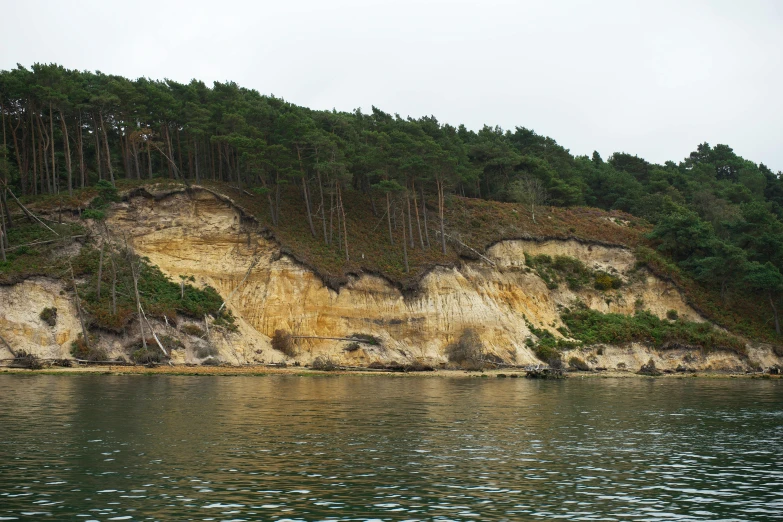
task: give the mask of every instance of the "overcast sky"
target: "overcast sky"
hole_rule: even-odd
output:
[[[576,154],[629,152],[654,162],[680,161],[701,142],[730,144],[739,155],[783,171],[783,1],[779,0],[522,1],[322,0],[153,2],[0,0],[5,20],[0,35],[0,69],[53,61],[69,68],[95,70],[131,77],[170,78],[184,83],[195,77],[208,83],[226,80],[312,108],[369,111],[372,105],[403,116],[435,115],[439,121],[476,129],[485,124],[511,129],[521,125],[553,138]]]

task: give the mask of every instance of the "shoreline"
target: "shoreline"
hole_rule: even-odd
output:
[[[144,366],[106,366],[74,367],[57,367],[38,369],[0,367],[0,375],[157,375],[180,376],[271,376],[278,375],[301,376],[344,376],[349,375],[368,376],[403,377],[471,378],[526,378],[527,372],[523,369],[496,369],[477,371],[439,369],[432,371],[381,371],[370,369],[358,369],[329,371],[317,370],[304,367],[289,367],[283,368],[260,365],[248,366],[159,366],[151,368]],[[766,373],[745,373],[705,372],[664,374],[656,377],[638,374],[631,371],[603,371],[599,372],[567,372],[564,379],[547,379],[552,380],[617,378],[662,379],[737,379],[783,379],[782,375],[773,375]]]

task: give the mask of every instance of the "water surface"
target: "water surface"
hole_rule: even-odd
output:
[[[182,376],[0,375],[0,520],[552,520],[783,520],[783,393],[781,381],[674,379],[598,379],[549,382],[508,379],[352,376],[186,377]]]

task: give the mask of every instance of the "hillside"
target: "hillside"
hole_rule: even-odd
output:
[[[284,337],[301,328],[288,311],[255,323],[258,313],[231,304],[260,271],[267,278],[255,288],[263,292],[278,272],[312,281],[311,293],[327,292],[317,308],[330,307],[357,284],[372,284],[367,299],[383,301],[393,295],[406,306],[419,299],[431,303],[420,311],[437,325],[423,330],[438,342],[425,351],[429,359],[442,361],[465,332],[472,344],[505,361],[558,360],[561,351],[598,344],[664,346],[728,352],[748,363],[749,345],[762,342],[779,352],[783,291],[783,179],[767,167],[738,156],[728,145],[701,144],[684,160],[657,165],[630,154],[575,156],[554,140],[520,126],[511,131],[489,126],[474,131],[429,117],[403,119],[374,107],[371,113],[315,111],[232,84],[141,80],[37,64],[0,73],[0,109],[3,131],[0,167],[0,283],[10,293],[34,280],[74,302],[82,337],[73,352],[92,357],[138,353],[136,359],[156,358],[190,342],[180,336],[179,323],[215,322],[229,341],[237,328],[256,338],[254,352],[279,360],[269,349],[276,330]],[[460,274],[470,288],[451,283],[495,310],[447,324],[439,314],[466,314],[457,304],[438,301],[446,273]],[[540,302],[556,303],[554,311],[526,311],[518,298],[487,291],[481,284],[538,293]],[[222,238],[244,233],[244,243],[220,254],[198,248],[213,232]],[[191,214],[210,198],[230,209],[232,222]],[[625,270],[589,257],[596,248],[634,259]],[[39,317],[30,311],[11,322],[29,342],[32,321],[51,321],[51,311]],[[509,319],[481,344],[472,330],[502,317]],[[189,260],[191,271],[177,265],[175,247],[205,256]],[[178,332],[165,343],[153,336],[157,322]],[[348,324],[318,325],[341,332],[317,336],[349,338]],[[171,246],[143,247],[163,229]],[[209,270],[209,263],[239,272],[238,280]],[[214,342],[205,331],[197,343],[208,354]],[[664,311],[659,305],[676,293],[682,303]],[[425,337],[398,340],[404,353]],[[286,296],[305,307],[311,297],[295,293]],[[408,321],[403,311],[376,320]],[[473,280],[475,270],[489,270],[486,280]],[[247,295],[251,308],[268,306]],[[658,288],[666,294],[655,298],[646,285]],[[210,203],[204,215],[224,212]],[[343,303],[345,318],[354,304]],[[119,218],[133,208],[135,218]]]

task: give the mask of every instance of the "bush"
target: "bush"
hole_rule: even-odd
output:
[[[14,357],[13,364],[16,366],[34,370],[43,368],[43,365],[39,358],[35,355],[22,350],[17,351]]]
[[[200,337],[204,336],[205,334],[204,330],[197,326],[193,324],[185,324],[180,327],[180,331],[186,334],[186,335]]]
[[[92,345],[88,347],[80,333],[78,337],[79,338],[71,343],[71,354],[74,358],[91,362],[95,362],[108,361],[108,355],[105,349],[95,346],[95,339],[91,339]]]
[[[604,344],[623,344],[634,342],[660,347],[684,346],[699,347],[706,351],[723,350],[732,351],[740,355],[746,355],[745,343],[739,338],[733,335],[716,329],[708,323],[699,323],[683,321],[671,322],[661,319],[647,311],[638,311],[632,316],[611,313],[605,314],[587,308],[583,308],[562,315],[562,319],[569,329],[572,336],[587,345]]]
[[[357,342],[350,342],[343,350],[347,352],[353,352],[358,351],[361,347],[361,345]]]
[[[289,357],[294,357],[296,354],[296,349],[290,332],[280,329],[276,329],[271,340],[271,344],[272,348],[283,353],[284,354]]]
[[[368,334],[357,333],[353,333],[348,337],[362,343],[368,344],[372,346],[377,346],[381,345],[381,339],[375,336]]]
[[[204,358],[218,356],[218,350],[210,344],[206,344],[201,346],[196,349],[195,353],[196,357],[203,359]]]
[[[562,367],[562,356],[559,350],[553,346],[548,344],[541,344],[536,348],[535,353],[536,357],[543,362],[554,368]]]
[[[339,370],[339,366],[328,357],[323,357],[319,356],[312,362],[311,367],[312,369],[322,371],[334,371]]]
[[[482,369],[485,363],[485,350],[484,345],[476,331],[471,328],[466,328],[461,334],[459,339],[455,342],[450,344],[446,347],[446,354],[449,362],[461,365],[464,369]]]
[[[666,312],[666,317],[670,320],[677,320],[678,318],[678,313],[675,309],[671,309]]]
[[[569,366],[579,371],[590,371],[591,369],[589,365],[585,361],[578,357],[574,356],[569,359]]]
[[[657,369],[655,362],[651,357],[647,364],[641,366],[638,373],[642,375],[654,376],[658,376],[663,375],[661,371]]]
[[[235,323],[235,319],[231,311],[224,308],[213,321],[213,325],[218,327],[222,327],[230,332],[234,332],[238,331],[238,327]]]
[[[155,349],[155,350],[149,348],[145,349],[143,348],[132,352],[131,358],[135,363],[142,364],[156,364],[162,362],[163,358],[162,354],[159,350]]]
[[[772,350],[775,355],[779,357],[783,357],[783,346],[779,345],[772,345]]]
[[[606,291],[612,289],[619,289],[622,285],[622,280],[619,278],[605,272],[599,272],[595,274],[594,287],[601,291]]]
[[[51,327],[55,327],[57,320],[57,307],[45,307],[41,312],[39,316],[42,321],[43,321]]]

